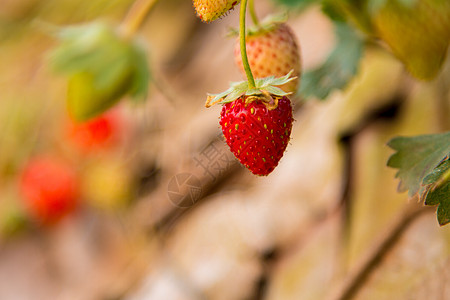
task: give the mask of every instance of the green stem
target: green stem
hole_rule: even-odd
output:
[[[240,48],[243,66],[248,80],[248,84],[250,89],[252,89],[256,88],[256,87],[254,79],[248,60],[246,49],[246,35],[245,24],[246,12],[247,0],[242,0],[241,2],[240,13],[240,27],[239,34],[240,44]]]
[[[129,38],[133,36],[137,31],[143,23],[145,21],[146,17],[152,8],[159,0],[136,0],[132,5],[124,19],[122,23],[122,32],[124,37]]]
[[[249,0],[249,11],[252,21],[253,22],[255,26],[259,27],[260,25],[259,20],[256,14],[254,6],[254,0]]]

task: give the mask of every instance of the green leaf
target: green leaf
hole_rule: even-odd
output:
[[[388,142],[388,146],[397,151],[397,152],[390,157],[387,163],[388,166],[399,169],[395,178],[400,178],[401,182],[399,187],[400,191],[404,191],[409,190],[409,196],[412,196],[418,192],[424,179],[427,178],[425,182],[429,182],[431,174],[436,167],[450,152],[450,132],[410,137],[397,137]]]
[[[143,47],[133,47],[132,50],[133,51],[132,56],[132,65],[134,65],[135,72],[133,81],[132,85],[130,89],[130,93],[133,98],[137,100],[145,100],[148,93],[148,87],[151,80],[151,74],[150,70],[148,66],[147,56],[145,52],[143,51]]]
[[[344,88],[356,74],[358,70],[360,60],[363,54],[364,42],[363,38],[358,35],[353,29],[344,23],[339,22],[335,22],[335,33],[337,38],[337,42],[336,46],[327,59],[324,64],[315,69],[304,73],[301,80],[302,84],[298,92],[298,94],[304,98],[314,97],[323,100],[334,90]]]
[[[447,157],[444,161],[439,164],[434,170],[423,179],[422,183],[423,185],[427,185],[435,183],[450,169],[450,161]]]
[[[331,20],[341,22],[345,22],[346,18],[346,17],[342,10],[340,10],[338,5],[337,7],[336,3],[339,1],[331,0],[332,1],[328,0],[329,1],[323,1],[322,4],[321,8],[323,13],[328,16]]]
[[[425,205],[438,205],[437,210],[437,218],[440,225],[442,226],[450,223],[450,161],[448,157],[444,161],[440,163],[438,167],[424,179],[423,183],[427,185],[423,194],[424,201]]]
[[[439,188],[434,190],[428,195],[430,198],[433,197],[440,199],[440,204],[438,205],[437,212],[437,217],[438,221],[441,226],[448,224],[450,221],[450,201],[449,197],[450,193],[450,181],[447,181],[446,184]]]
[[[126,95],[130,95],[136,99],[146,99],[150,75],[145,50],[135,41],[123,38],[117,32],[116,28],[101,22],[96,22],[84,25],[66,27],[57,31],[56,36],[62,41],[49,55],[49,61],[54,70],[69,76],[68,102],[68,109],[73,118],[79,121],[84,121],[94,117],[108,109]]]

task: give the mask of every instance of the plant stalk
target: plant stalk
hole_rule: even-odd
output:
[[[427,212],[433,212],[433,208],[426,208],[420,203],[412,203],[407,206],[405,211],[402,211],[393,224],[390,225],[380,238],[370,250],[363,259],[347,277],[338,291],[330,295],[332,297],[326,298],[333,300],[349,300],[354,298],[358,292],[364,285],[370,276],[382,263],[384,258],[398,243],[403,234],[406,232],[409,227],[418,217]]]
[[[260,25],[259,20],[256,14],[254,6],[254,0],[248,0],[249,2],[249,11],[252,21],[253,22],[255,26],[259,27]]]
[[[159,0],[136,0],[132,5],[124,19],[121,26],[123,36],[126,38],[132,37],[138,30],[142,25],[150,11],[153,7]]]
[[[255,81],[249,64],[246,49],[246,33],[245,24],[246,12],[247,0],[242,0],[241,2],[240,13],[240,28],[239,32],[240,48],[243,66],[248,80],[248,84],[250,89],[252,89],[256,88]]]

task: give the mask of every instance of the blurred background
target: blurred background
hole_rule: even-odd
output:
[[[139,33],[139,40],[144,45],[152,75],[146,102],[134,102],[126,98],[102,115],[86,123],[75,123],[69,118],[66,107],[67,79],[51,71],[47,62],[48,54],[58,42],[38,25],[38,21],[62,26],[100,20],[118,25],[132,4],[131,0],[0,0],[0,299],[227,299],[450,299],[450,226],[439,228],[433,208],[425,210],[406,194],[397,192],[396,170],[386,167],[386,160],[394,152],[385,145],[393,136],[425,134],[450,130],[449,62],[434,81],[424,82],[413,79],[385,46],[368,46],[364,52],[357,75],[344,89],[332,92],[324,102],[294,96],[295,118],[290,145],[276,170],[268,177],[255,177],[236,161],[223,140],[218,122],[220,106],[205,108],[206,93],[216,93],[226,89],[230,81],[239,81],[242,77],[234,63],[233,53],[235,38],[226,38],[229,27],[238,27],[238,9],[231,11],[225,18],[206,25],[197,19],[190,0],[163,0],[156,4]],[[336,44],[333,26],[317,5],[307,9],[290,11],[289,22],[300,44],[303,69],[310,70],[323,63]],[[284,8],[277,1],[256,0],[256,12],[261,17]],[[46,207],[45,199],[67,194],[66,202],[60,207]],[[50,174],[43,184],[52,187],[38,193],[35,189],[41,172]],[[27,197],[41,199],[32,205],[26,202]]]

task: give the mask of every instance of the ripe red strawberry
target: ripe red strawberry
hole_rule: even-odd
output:
[[[289,99],[286,96],[275,98],[275,105],[271,106],[261,100],[259,96],[242,96],[237,99],[224,105],[221,112],[220,124],[227,143],[233,153],[239,160],[244,165],[255,175],[267,175],[272,172],[283,155],[289,141],[293,122],[292,107]]]
[[[197,15],[202,21],[206,22],[210,22],[216,20],[222,16],[240,2],[240,0],[193,0],[193,5],[196,11]]]
[[[87,152],[110,148],[120,140],[121,121],[119,115],[115,112],[111,111],[101,115],[89,121],[81,123],[73,122],[69,122],[67,130],[69,139],[82,151]]]
[[[286,92],[291,92],[295,93],[298,87],[301,70],[301,62],[298,43],[295,36],[289,26],[284,23],[270,24],[267,28],[248,33],[246,41],[247,55],[252,72],[255,78],[262,78],[270,76],[281,77],[293,70],[293,76],[297,76],[297,79],[279,87]],[[235,46],[235,61],[244,76],[245,76],[238,39]]]
[[[24,203],[30,214],[34,218],[39,222],[46,224],[55,223],[64,216],[73,211],[77,203],[77,182],[75,173],[71,167],[64,162],[48,157],[40,157],[32,160],[28,163],[23,171],[20,183],[20,190],[22,194]]]

